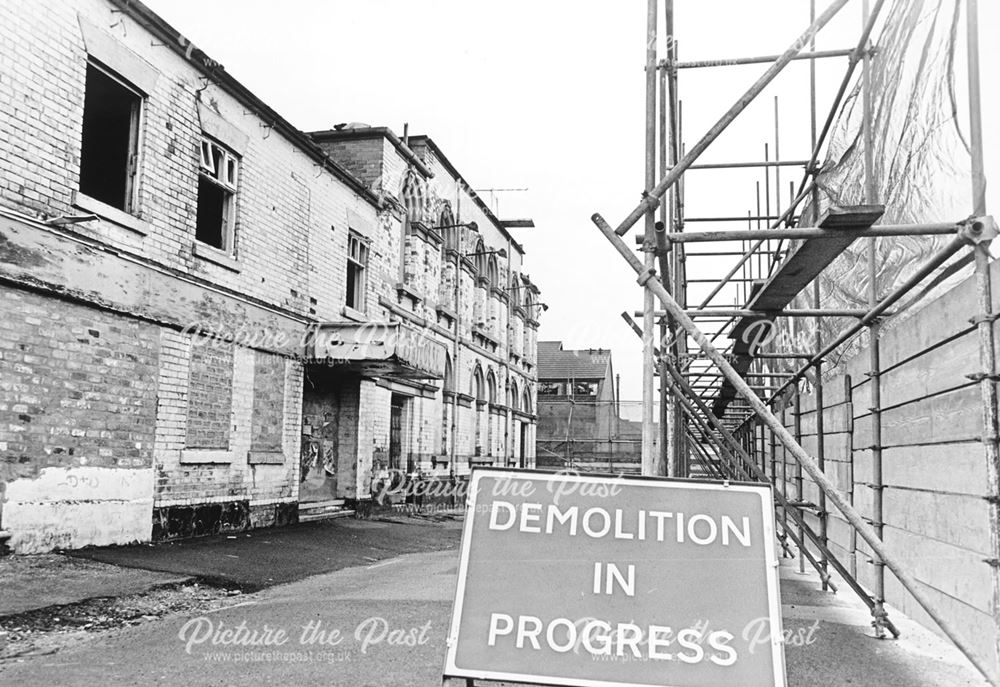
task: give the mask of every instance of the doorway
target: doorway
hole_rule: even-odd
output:
[[[519,447],[518,466],[520,468],[526,468],[526,458],[527,454],[526,450],[527,442],[527,431],[528,427],[523,421],[520,425]]]
[[[408,397],[394,393],[391,397],[390,411],[388,465],[389,471],[402,471],[411,472],[409,461],[405,465],[403,460],[405,436],[404,431]]]
[[[306,370],[306,382],[303,389],[300,467],[299,474],[299,503],[321,503],[339,499],[357,498],[357,443],[360,381],[357,377],[340,375],[324,366],[309,366]]]

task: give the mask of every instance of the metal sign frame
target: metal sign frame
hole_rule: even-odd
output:
[[[486,476],[508,476],[513,479],[562,480],[568,483],[605,483],[611,480],[627,485],[640,485],[668,489],[689,489],[755,493],[760,497],[763,549],[771,639],[771,657],[774,671],[770,685],[785,687],[787,677],[785,665],[777,549],[772,487],[768,483],[723,481],[600,474],[568,474],[555,471],[486,467],[476,467],[471,471],[461,546],[461,554],[452,617],[447,637],[447,648],[443,677],[444,684],[455,684],[451,680],[464,678],[469,686],[474,679],[493,680],[565,687],[651,687],[651,682],[594,680],[522,673],[515,670],[503,671],[463,668],[456,665],[473,530],[476,516],[480,480]]]

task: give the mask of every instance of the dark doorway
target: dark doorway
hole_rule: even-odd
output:
[[[357,466],[358,447],[357,443],[360,389],[360,381],[357,377],[341,375],[324,365],[306,367],[306,379],[303,390],[302,424],[299,503],[317,503],[346,498],[357,498],[358,473]]]
[[[520,427],[518,467],[522,468],[526,468],[526,460],[527,432],[528,426],[521,422]]]
[[[402,458],[403,454],[403,431],[407,397],[397,394],[392,394],[391,401],[389,435],[389,470],[401,470],[409,466],[404,466]]]

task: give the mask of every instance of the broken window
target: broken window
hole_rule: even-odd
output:
[[[365,307],[366,275],[369,247],[363,238],[358,234],[350,231],[348,239],[347,275],[346,294],[346,305],[358,311],[364,311]]]
[[[564,385],[560,382],[540,382],[538,391],[539,395],[562,395],[564,392]]]
[[[139,116],[141,108],[142,96],[111,73],[93,62],[88,62],[86,74],[80,165],[79,191],[83,194],[125,212],[131,212],[137,165]]]
[[[230,253],[234,252],[235,214],[235,202],[238,176],[239,160],[234,154],[212,140],[206,138],[201,140],[200,151],[200,164],[196,234],[197,240],[216,248]]]

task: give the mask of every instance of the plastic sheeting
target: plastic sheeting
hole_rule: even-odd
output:
[[[830,204],[846,206],[870,203],[885,205],[884,224],[909,224],[957,221],[971,215],[971,155],[965,130],[967,119],[963,82],[955,77],[965,71],[964,20],[960,0],[897,0],[887,5],[876,29],[876,50],[870,69],[872,162],[871,179],[876,197],[866,198],[864,126],[865,114],[861,65],[856,72],[856,81],[830,132],[827,155],[816,181],[820,191],[819,213],[810,204],[804,208],[800,225],[809,226]],[[818,277],[820,306],[824,308],[867,308],[870,294],[869,247],[874,241],[876,293],[881,299],[912,274],[952,237],[915,236],[857,240]],[[970,273],[968,252],[962,252],[910,293],[894,309],[900,313],[885,324],[894,327],[923,305]],[[779,320],[779,341],[806,350],[814,349],[815,320]],[[823,341],[830,341],[851,322],[844,319],[824,318],[820,326]],[[825,369],[832,370],[838,361],[855,355],[866,343],[866,332],[844,347]],[[815,308],[813,288],[807,286],[790,307]]]

